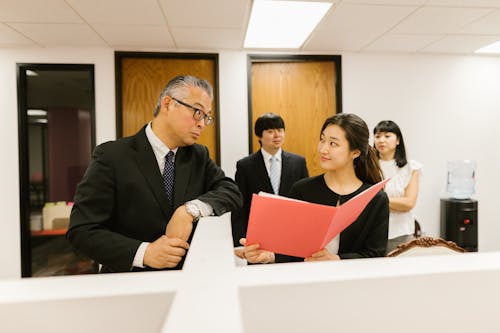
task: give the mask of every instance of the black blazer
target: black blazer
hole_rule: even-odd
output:
[[[190,200],[198,199],[212,206],[217,216],[241,207],[241,196],[236,185],[210,158],[206,147],[197,144],[179,148],[176,154],[175,163],[174,198],[173,207],[170,207],[162,182],[162,177],[154,153],[143,128],[136,135],[100,145],[95,148],[92,161],[76,191],[67,237],[75,248],[99,263],[103,264],[102,272],[123,272],[131,270],[134,257],[141,242],[152,242],[165,234],[166,226],[176,208]]]
[[[238,161],[236,165],[236,169],[235,180],[243,196],[243,206],[241,210],[232,213],[232,223],[233,241],[235,246],[239,246],[239,239],[245,237],[247,228],[252,195],[261,191],[270,193],[274,193],[272,187],[261,151],[260,150]],[[292,185],[297,181],[308,176],[305,158],[299,155],[290,152],[282,151],[282,165],[280,182],[279,195],[288,196]]]

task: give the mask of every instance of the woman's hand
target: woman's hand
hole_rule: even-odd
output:
[[[340,257],[336,254],[331,254],[327,249],[323,249],[313,254],[309,258],[305,258],[304,261],[308,262],[319,261],[336,260],[340,260]]]
[[[275,258],[274,253],[266,250],[261,250],[259,244],[254,244],[247,246],[245,237],[240,239],[240,244],[244,246],[244,249],[235,249],[235,255],[243,259],[245,259],[250,263],[259,263],[263,264],[268,263],[275,263]]]

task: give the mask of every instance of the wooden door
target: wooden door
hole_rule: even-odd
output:
[[[178,75],[191,75],[205,79],[212,84],[214,91],[214,100],[212,107],[215,122],[211,125],[206,127],[197,142],[208,147],[211,158],[219,164],[219,155],[217,135],[217,120],[218,110],[216,105],[217,99],[217,85],[215,81],[216,63],[214,59],[193,58],[151,57],[139,57],[131,55],[118,58],[121,74],[121,87],[116,88],[121,90],[121,125],[120,123],[122,136],[129,136],[134,134],[153,118],[154,110],[161,91],[172,78]]]
[[[323,172],[319,164],[319,156],[317,152],[321,126],[326,118],[337,113],[337,107],[336,66],[334,61],[320,61],[264,62],[252,62],[251,71],[251,98],[252,132],[256,119],[264,113],[271,112],[281,115],[285,122],[285,142],[283,149],[296,153],[305,157],[310,175],[317,175]],[[252,133],[252,147],[253,153],[260,148],[258,138]]]

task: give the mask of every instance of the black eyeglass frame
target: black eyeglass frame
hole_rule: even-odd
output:
[[[193,118],[198,121],[202,120],[203,119],[206,126],[210,125],[213,123],[214,119],[211,115],[207,115],[204,111],[189,104],[179,100],[171,96],[170,96],[174,101],[184,106],[193,110]]]

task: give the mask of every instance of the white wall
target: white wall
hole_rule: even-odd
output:
[[[219,122],[221,150],[221,166],[229,177],[234,177],[236,169],[236,161],[248,155],[248,109],[247,86],[247,60],[246,53],[240,52],[225,52],[219,53],[219,85],[220,107],[220,118]]]
[[[402,127],[409,156],[425,164],[421,191],[416,211],[427,234],[437,236],[439,232],[439,197],[445,196],[446,164],[447,159],[474,159],[478,161],[476,192],[475,198],[479,200],[479,246],[481,251],[500,250],[500,244],[497,240],[500,231],[495,212],[495,189],[499,188],[500,182],[494,173],[496,166],[500,165],[499,146],[500,140],[495,134],[500,117],[500,58],[436,56],[343,54],[342,59],[343,100],[344,112],[354,112],[363,117],[371,129],[380,119],[392,119]],[[113,49],[34,49],[11,50],[3,49],[0,53],[0,138],[4,144],[4,161],[1,168],[0,208],[3,214],[0,229],[0,278],[20,277],[19,198],[18,181],[17,106],[16,63],[95,63],[95,72],[97,144],[115,138],[115,98]],[[221,164],[230,177],[234,176],[236,161],[248,153],[247,61],[245,52],[220,51],[219,55],[220,111]],[[315,149],[316,143],[311,143],[311,149]]]
[[[72,49],[0,49],[0,113],[1,117],[0,128],[0,142],[4,143],[2,152],[3,156],[0,168],[0,209],[2,216],[0,227],[0,278],[15,278],[21,276],[19,204],[18,140],[16,63],[70,63],[95,64],[96,131],[96,138],[98,143],[115,138],[115,119],[114,54],[112,49]]]

